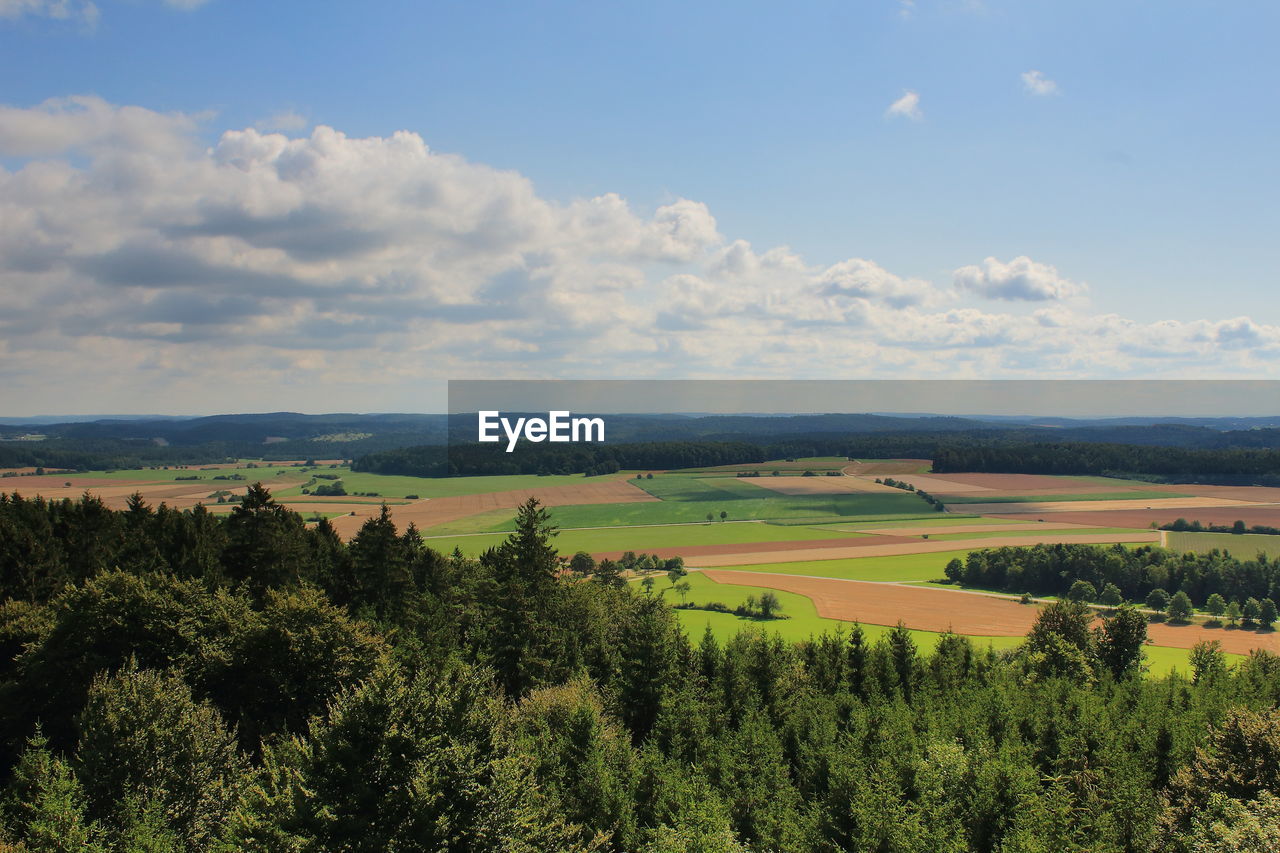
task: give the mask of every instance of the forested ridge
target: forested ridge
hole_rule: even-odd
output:
[[[1280,482],[1280,450],[1266,448],[1193,449],[1106,443],[1040,443],[998,444],[956,444],[941,446],[933,457],[933,470],[938,473],[980,472],[1071,475],[1103,475],[1121,477],[1140,477],[1176,482],[1274,485]]]
[[[565,573],[550,540],[552,518],[533,501],[519,511],[516,534],[478,559],[438,554],[382,513],[344,545],[326,522],[310,528],[257,485],[228,518],[147,506],[139,498],[117,513],[89,496],[75,502],[0,498],[0,725],[4,786],[0,799],[0,850],[613,851],[1271,851],[1280,843],[1280,658],[1259,652],[1233,667],[1211,646],[1196,649],[1193,674],[1143,678],[1141,656],[1145,619],[1122,606],[1097,630],[1084,606],[1064,601],[1046,608],[1022,647],[999,655],[951,634],[925,655],[902,628],[871,644],[859,628],[794,645],[754,631],[721,645],[709,634],[690,643],[661,599],[616,583]]]

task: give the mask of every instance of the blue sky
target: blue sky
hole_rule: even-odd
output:
[[[880,0],[834,3],[294,3],[0,0],[0,206],[23,227],[0,244],[0,375],[0,412],[137,410],[334,409],[310,400],[318,383],[336,389],[361,410],[426,409],[447,376],[974,377],[1277,376],[1280,316],[1273,293],[1280,254],[1276,159],[1279,7],[1271,3]],[[215,372],[246,377],[211,397],[184,390]],[[116,368],[108,378],[85,369],[85,359]],[[62,168],[74,183],[47,183]]]

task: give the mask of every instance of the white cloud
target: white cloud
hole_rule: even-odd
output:
[[[1056,301],[1084,295],[1088,286],[1063,278],[1054,267],[1033,261],[1025,256],[1019,256],[1005,264],[993,257],[986,258],[981,265],[969,265],[956,269],[953,274],[953,282],[959,290],[992,299],[1023,301]]]
[[[24,17],[42,17],[57,20],[76,21],[89,28],[95,26],[100,16],[100,10],[92,0],[0,0],[0,19],[16,19]],[[191,11],[205,4],[209,0],[162,0],[165,6],[186,11]]]
[[[1025,91],[1037,96],[1048,96],[1058,94],[1060,90],[1056,82],[1045,77],[1043,73],[1037,70],[1030,70],[1020,75]]]
[[[15,19],[27,16],[51,18],[57,20],[77,20],[87,26],[94,26],[99,16],[98,7],[90,0],[0,0],[0,18]]]
[[[292,110],[285,110],[255,122],[254,126],[256,130],[268,132],[275,131],[285,132],[303,130],[311,124],[304,115]]]
[[[886,116],[893,117],[903,117],[915,120],[923,119],[923,114],[919,107],[920,98],[917,92],[908,90],[899,98],[892,103],[886,111]]]
[[[1280,363],[1280,330],[1246,317],[1188,323],[1089,314],[1079,297],[1086,288],[1025,257],[959,268],[952,288],[897,273],[861,256],[814,264],[785,246],[761,247],[723,235],[707,205],[685,198],[646,212],[614,194],[558,202],[539,195],[525,176],[433,150],[414,132],[356,139],[324,125],[300,136],[229,129],[210,147],[201,138],[208,117],[163,113],[77,96],[26,108],[0,107],[0,152],[13,169],[0,172],[0,412],[51,409],[166,411],[326,406],[316,394],[355,409],[428,408],[417,390],[446,377],[792,376],[1117,376],[1176,368],[1182,374],[1274,375]],[[1039,303],[1034,313],[987,311],[974,305],[973,296]]]

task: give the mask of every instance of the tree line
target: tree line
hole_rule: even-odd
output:
[[[1096,589],[1095,602],[1107,587],[1115,587],[1122,599],[1136,603],[1147,599],[1153,590],[1162,590],[1169,595],[1184,592],[1195,607],[1202,607],[1215,593],[1227,600],[1269,599],[1280,603],[1280,560],[1260,552],[1254,559],[1241,559],[1216,549],[1206,554],[1180,552],[1152,545],[1139,546],[1075,544],[1059,543],[1017,547],[982,548],[969,553],[964,560],[953,559],[944,570],[948,580],[970,586],[1020,593],[1028,592],[1040,595],[1067,595],[1078,582]]]
[[[1165,851],[1270,850],[1280,807],[1280,660],[1260,651],[1234,667],[1210,644],[1196,649],[1190,674],[1143,678],[1145,620],[1123,607],[1095,630],[1083,606],[1066,601],[1046,607],[1021,647],[1000,653],[947,633],[930,652],[901,624],[873,642],[860,625],[795,644],[756,630],[720,643],[709,630],[691,642],[660,597],[568,567],[555,551],[552,518],[533,501],[521,508],[513,535],[476,559],[433,552],[413,527],[401,531],[384,510],[344,544],[325,522],[310,528],[257,484],[229,516],[148,506],[140,498],[116,512],[95,501],[0,500],[3,602],[0,606],[0,847],[12,850],[162,851],[767,851]]]
[[[1077,443],[951,444],[940,446],[933,458],[933,471],[937,473],[982,472],[1063,475],[1094,475],[1149,479],[1160,481],[1280,485],[1280,449],[1192,449],[1130,444]]]

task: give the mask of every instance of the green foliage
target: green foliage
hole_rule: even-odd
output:
[[[1180,590],[1171,598],[1167,611],[1167,615],[1172,621],[1179,622],[1185,622],[1190,620],[1194,611],[1190,598],[1184,591]]]
[[[1148,595],[1145,602],[1147,608],[1157,612],[1163,614],[1168,606],[1170,599],[1169,595],[1164,589],[1158,588],[1154,588]]]
[[[76,773],[83,783],[92,816],[109,824],[118,815],[135,815],[132,825],[151,823],[143,806],[142,820],[137,820],[138,803],[146,803],[163,815],[164,826],[188,847],[203,848],[218,838],[245,778],[245,760],[236,748],[235,737],[210,705],[193,701],[189,688],[176,674],[137,669],[133,663],[113,676],[98,676],[77,722],[81,733],[75,756]]]
[[[510,728],[510,711],[481,678],[467,669],[408,677],[390,667],[337,699],[324,720],[316,719],[307,738],[295,738],[267,751],[261,781],[249,796],[231,831],[237,847],[244,850],[411,850],[498,851],[581,850],[581,831],[555,814],[553,801],[538,788],[532,757],[519,751]]]

